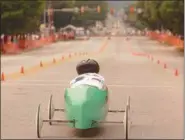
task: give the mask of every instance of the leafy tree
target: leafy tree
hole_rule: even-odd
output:
[[[27,1],[23,0],[24,1],[5,1],[1,2],[1,25],[2,33],[8,34],[17,33],[25,33],[32,32],[38,30],[40,23],[40,17],[43,12],[45,2],[40,0],[31,1]]]
[[[183,34],[184,30],[183,31],[184,25],[184,1],[180,1],[180,0],[178,1],[164,1],[161,6],[159,10],[160,13],[163,20],[163,27],[166,29],[168,29],[175,33],[182,34]]]
[[[101,8],[101,13],[94,12],[90,12],[86,11],[82,14],[76,14],[72,12],[54,12],[54,23],[56,28],[59,28],[71,23],[74,24],[84,26],[88,26],[94,23],[95,20],[101,20],[101,21],[105,20],[107,13],[108,8],[107,3],[108,2],[102,1],[77,1],[73,0],[67,1],[45,1],[39,0],[31,1],[24,0],[20,1],[5,1],[1,2],[1,28],[3,33],[7,34],[20,33],[24,33],[33,32],[39,29],[40,23],[43,19],[44,15],[43,16],[45,4],[47,8],[50,2],[52,7],[52,8],[56,9],[69,8],[79,7],[79,8],[83,5],[85,5],[91,8],[96,8],[99,4]],[[46,19],[48,18],[46,15]]]
[[[175,1],[177,0],[169,1],[148,1],[144,0],[146,1],[138,1],[136,5],[136,8],[140,8],[144,11],[141,13],[132,13],[132,14],[136,15],[135,23],[138,25],[140,25],[137,23],[141,23],[143,24],[147,27],[154,30],[156,29],[160,30],[161,28],[170,30],[174,33],[183,35],[184,27],[184,1],[182,0]],[[127,10],[128,15],[131,15],[130,11],[129,13]]]
[[[84,13],[80,13],[66,12],[55,12],[54,15],[54,22],[56,27],[59,28],[64,26],[68,24],[72,24],[78,26],[88,26],[94,24],[95,20],[101,20],[101,21],[105,20],[107,13],[107,7],[108,7],[106,2],[104,1],[76,1],[72,0],[74,1],[52,1],[52,7],[56,9],[68,8],[72,8],[76,7],[81,8],[81,6],[87,6],[90,8],[96,8],[99,4],[101,8],[101,12],[100,13],[89,11],[84,11]]]
[[[59,12],[54,12],[54,25],[57,29],[65,26],[69,24],[70,24],[74,14],[73,12],[67,12],[57,11]],[[69,8],[73,8],[74,7],[75,1],[74,0],[72,1],[51,1],[51,4],[52,8],[57,9]]]

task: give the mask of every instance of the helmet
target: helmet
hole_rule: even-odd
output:
[[[86,59],[88,60],[83,60],[76,66],[76,70],[79,75],[81,74],[90,73],[99,73],[100,68],[98,62],[92,59]]]

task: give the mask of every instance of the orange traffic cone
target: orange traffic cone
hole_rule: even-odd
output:
[[[56,63],[56,61],[54,57],[53,59],[53,63]]]
[[[22,65],[20,72],[20,73],[24,74],[24,67]]]
[[[164,64],[164,68],[166,69],[167,68],[167,64],[165,62]]]
[[[175,74],[174,72],[175,76],[177,76],[179,75],[179,73],[178,69],[175,69]]]
[[[40,63],[40,67],[43,67],[43,64],[41,60]]]
[[[69,54],[69,58],[71,58],[71,54]]]
[[[1,81],[5,81],[5,77],[4,72],[2,72],[1,77]]]
[[[62,56],[62,60],[64,60],[64,56]]]

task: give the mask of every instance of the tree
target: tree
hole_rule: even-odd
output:
[[[94,8],[96,9],[98,5],[101,7],[101,12],[99,13],[95,10],[94,12],[85,10],[84,13],[80,13],[66,12],[55,12],[54,15],[54,23],[56,27],[56,28],[60,28],[67,25],[68,24],[72,24],[76,26],[88,26],[94,24],[95,20],[101,20],[101,21],[105,20],[107,13],[107,7],[108,7],[106,2],[104,1],[76,1],[72,0],[74,1],[52,1],[52,7],[56,9],[68,8],[72,8],[76,7],[81,8],[81,6],[92,8]]]
[[[21,33],[26,33],[33,32],[39,29],[40,23],[40,19],[42,12],[43,14],[44,6],[45,2],[40,0],[37,0],[33,1],[5,1],[1,2],[1,7],[2,11],[1,16],[1,25],[2,33],[8,34]]]
[[[65,26],[69,24],[71,24],[72,19],[74,15],[74,13],[72,12],[67,12],[57,11],[59,12],[54,12],[54,25],[56,28],[57,29],[58,29]],[[69,1],[51,1],[51,6],[53,9],[57,9],[70,8],[74,8],[75,1],[73,0]]]
[[[184,10],[184,1],[182,0],[177,0],[179,1],[173,0],[175,1],[138,1],[136,5],[136,8],[140,8],[144,11],[141,13],[137,13],[135,12],[136,17],[135,23],[141,23],[145,25],[147,27],[153,30],[158,29],[158,30],[165,29],[171,30],[174,33],[183,35],[184,33]],[[129,16],[130,13],[127,12]]]
[[[162,18],[163,20],[163,27],[170,30],[175,33],[179,34],[183,34],[184,30],[183,31],[184,25],[184,1],[180,1],[181,0],[177,1],[164,1],[161,6],[159,10]]]

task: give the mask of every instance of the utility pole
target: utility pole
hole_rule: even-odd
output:
[[[46,26],[46,9],[47,1],[45,1],[44,10],[44,15],[43,13],[44,19],[43,17],[45,28]]]
[[[53,21],[53,11],[51,1],[49,1],[47,12],[48,16],[49,32],[51,33],[51,29]]]
[[[49,9],[50,4],[49,6],[50,2],[51,1],[45,1],[43,15],[43,23],[45,28],[44,29],[44,35],[47,36],[49,32],[49,11],[48,13]]]

